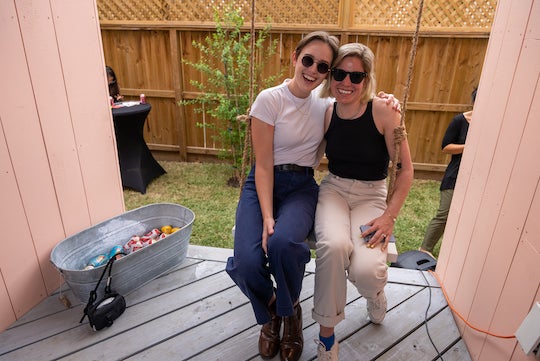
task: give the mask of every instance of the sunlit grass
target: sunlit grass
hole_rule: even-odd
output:
[[[132,190],[124,189],[124,198],[127,211],[144,205],[153,203],[170,202],[180,204],[192,210],[196,216],[190,241],[191,244],[225,248],[233,248],[233,242],[231,231],[234,224],[235,212],[239,194],[239,189],[228,186],[226,181],[231,177],[230,165],[209,163],[187,163],[159,161],[168,173],[152,181],[144,195]],[[435,213],[439,203],[439,182],[424,180],[415,180],[407,200],[398,218],[395,229],[399,253],[418,248],[423,240],[424,233],[428,223]],[[324,172],[317,172],[316,177],[318,181],[324,176]],[[435,254],[437,255],[440,248],[436,247]]]

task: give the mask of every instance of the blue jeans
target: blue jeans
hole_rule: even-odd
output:
[[[229,258],[225,270],[251,302],[258,324],[264,324],[270,321],[268,305],[274,291],[273,277],[276,283],[276,311],[279,316],[293,316],[293,304],[299,299],[306,264],[310,259],[310,251],[305,240],[313,225],[318,193],[318,186],[312,175],[295,172],[274,172],[274,191],[273,195],[275,224],[274,233],[268,240],[268,256],[262,250],[262,215],[255,186],[255,165],[251,170],[242,191],[236,213],[236,222],[234,246],[234,256]]]

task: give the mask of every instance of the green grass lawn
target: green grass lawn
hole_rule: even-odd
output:
[[[233,188],[227,185],[227,181],[231,176],[230,166],[225,164],[203,163],[188,163],[159,161],[168,173],[156,179],[148,186],[147,191],[144,195],[129,189],[124,190],[124,200],[127,211],[148,204],[166,202],[176,203],[192,209],[196,216],[190,241],[191,244],[225,248],[233,248],[231,229],[234,224],[235,210],[239,195],[239,188]],[[415,180],[405,204],[397,220],[395,230],[398,251],[401,253],[418,248],[422,242],[426,226],[436,212],[439,201],[439,182],[428,180]],[[325,172],[317,172],[316,177],[320,182]],[[434,253],[437,257],[439,250],[439,244]]]

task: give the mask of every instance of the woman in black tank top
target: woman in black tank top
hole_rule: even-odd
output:
[[[413,169],[407,139],[402,141],[400,151],[400,165],[392,198],[387,201],[386,179],[389,161],[394,155],[394,129],[400,125],[400,114],[382,100],[374,97],[375,81],[374,56],[370,49],[361,43],[343,45],[340,49],[323,94],[333,96],[337,102],[326,111],[325,128],[326,152],[330,174],[321,181],[315,221],[315,231],[317,239],[317,251],[313,317],[320,325],[318,348],[319,359],[338,359],[339,346],[334,337],[334,328],[344,317],[347,278],[355,285],[362,296],[366,297],[368,316],[372,322],[378,324],[383,321],[386,311],[386,297],[384,291],[387,278],[387,246],[392,234],[397,216],[408,194],[413,178]],[[360,226],[367,226],[363,232]]]

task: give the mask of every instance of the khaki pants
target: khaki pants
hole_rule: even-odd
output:
[[[361,181],[343,178],[330,174],[321,181],[315,219],[315,233],[317,238],[316,249],[316,268],[315,281],[313,319],[325,327],[333,327],[345,318],[344,312],[346,301],[347,279],[355,285],[361,295],[367,298],[375,298],[379,292],[383,290],[387,281],[386,251],[382,251],[380,246],[371,249],[366,246],[364,240],[360,235],[360,226],[381,215],[386,210],[386,201],[387,189],[385,180],[377,181]]]
[[[428,225],[421,248],[432,253],[436,245],[444,232],[454,191],[453,189],[448,189],[440,191],[440,202],[438,210],[436,214],[432,219]]]

